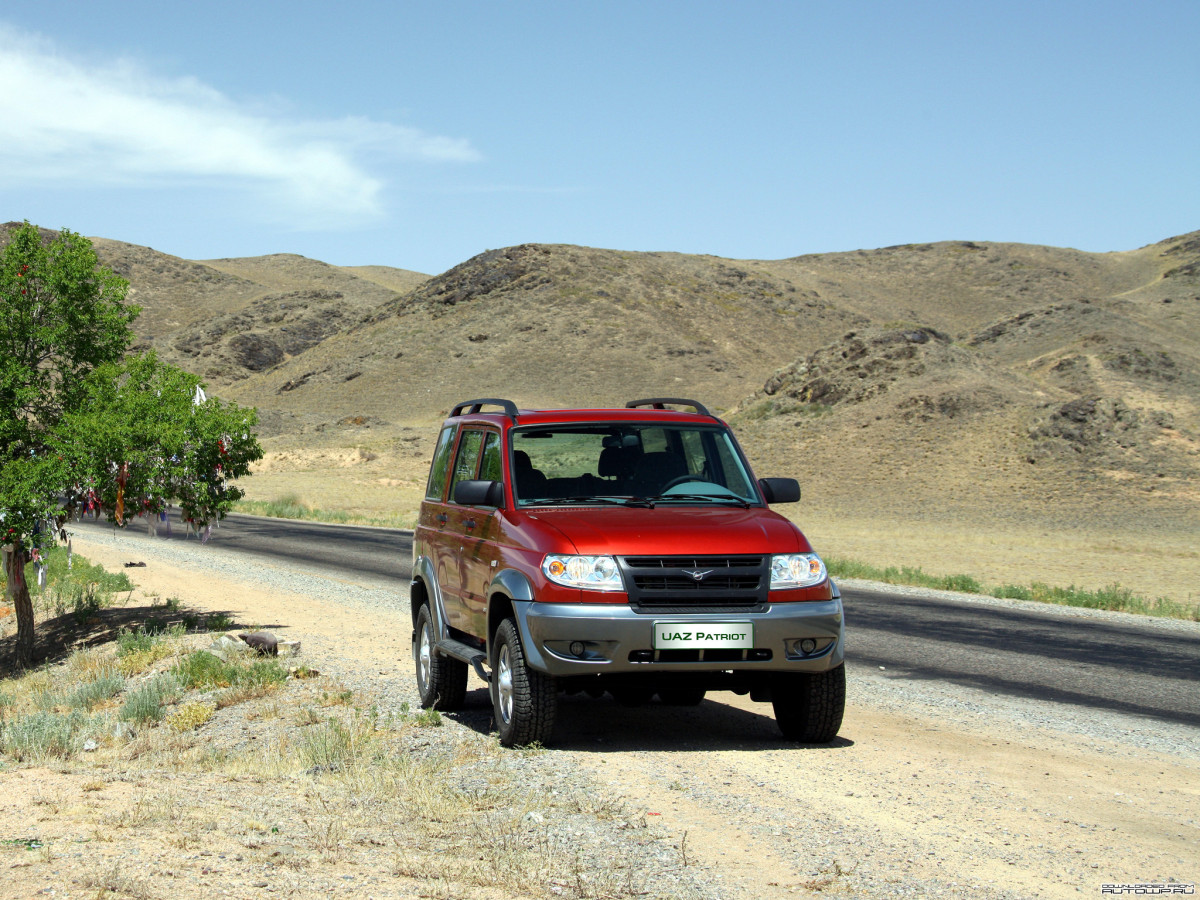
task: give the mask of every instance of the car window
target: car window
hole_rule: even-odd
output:
[[[478,477],[484,480],[500,481],[503,477],[499,434],[495,432],[488,432],[485,437]]]
[[[680,443],[684,460],[688,473],[696,475],[712,476],[712,474],[705,450],[703,433],[695,430],[680,431]]]
[[[511,432],[513,455],[513,489],[519,505],[591,497],[657,497],[667,490],[679,502],[687,502],[688,496],[731,497],[750,503],[760,502],[728,430],[708,425],[699,426],[628,423],[604,424],[567,424],[516,429]]]
[[[428,500],[440,500],[443,496],[447,475],[448,465],[455,431],[455,427],[451,425],[443,428],[440,434],[433,458],[425,496]]]
[[[453,498],[454,486],[460,481],[473,479],[477,470],[482,442],[483,432],[478,430],[464,430],[460,438],[458,449],[453,468],[449,496]]]

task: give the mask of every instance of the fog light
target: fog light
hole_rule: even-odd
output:
[[[814,652],[816,648],[816,641],[813,639],[805,639],[800,642],[799,646],[802,653],[806,654],[810,654]]]
[[[580,641],[572,641],[569,648],[571,653],[577,657],[581,657],[584,655],[586,648],[584,643]]]

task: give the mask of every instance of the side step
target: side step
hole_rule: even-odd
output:
[[[486,683],[490,683],[491,679],[490,674],[484,667],[486,660],[486,655],[477,648],[465,644],[452,638],[445,638],[436,642],[436,647],[438,651],[446,655],[471,665],[478,676]]]

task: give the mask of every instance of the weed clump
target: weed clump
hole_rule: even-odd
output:
[[[120,720],[141,725],[162,720],[166,705],[176,699],[181,692],[181,683],[173,674],[164,674],[148,679],[128,694],[118,714]]]

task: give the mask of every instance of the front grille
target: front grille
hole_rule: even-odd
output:
[[[664,557],[626,557],[618,559],[633,608],[660,613],[667,611],[747,612],[765,608],[769,583],[769,575],[766,557],[754,555],[722,556],[677,556]]]
[[[642,592],[659,591],[688,591],[692,592],[720,590],[724,591],[753,589],[757,588],[760,579],[756,576],[708,577],[701,583],[689,577],[667,576],[635,576],[635,584]]]

